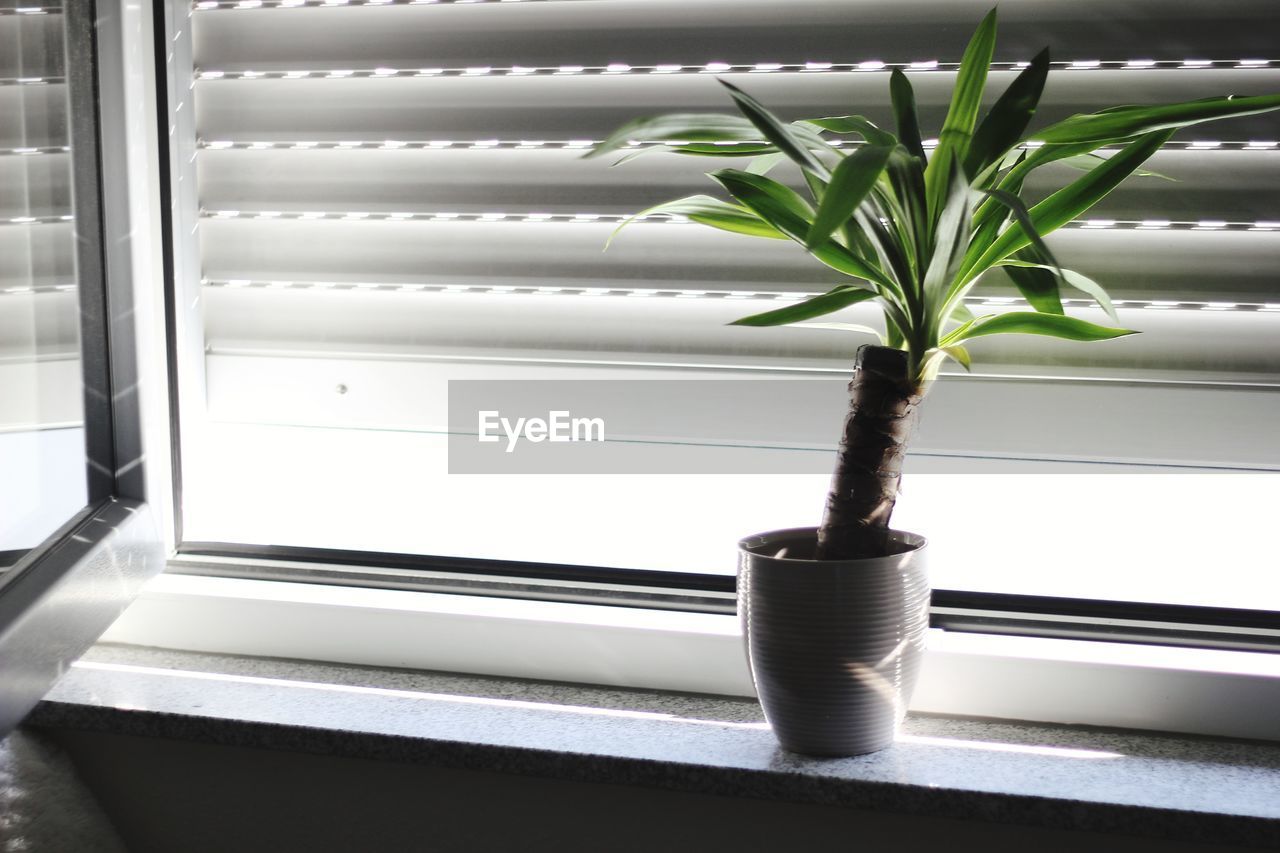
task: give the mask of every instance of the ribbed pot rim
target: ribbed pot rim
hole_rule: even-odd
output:
[[[765,560],[795,566],[817,566],[830,567],[844,565],[869,565],[884,562],[899,562],[904,556],[917,552],[926,547],[927,539],[920,534],[894,529],[889,529],[890,541],[903,545],[903,550],[889,555],[841,560],[818,560],[785,556],[781,557],[775,556],[778,550],[787,545],[795,543],[810,545],[816,542],[817,534],[816,526],[775,530],[744,537],[738,544],[739,550],[758,561]]]

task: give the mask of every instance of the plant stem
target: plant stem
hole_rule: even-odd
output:
[[[924,392],[915,380],[906,351],[867,344],[857,352],[854,376],[849,386],[851,406],[846,416],[837,455],[837,462],[818,535],[816,559],[834,560],[878,556],[888,553],[888,527],[898,493],[902,465]]]

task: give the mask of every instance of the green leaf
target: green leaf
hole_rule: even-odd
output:
[[[802,168],[824,179],[830,176],[826,168],[794,134],[794,129],[782,122],[754,98],[729,82],[722,79],[718,81],[728,89],[739,109],[765,138]]]
[[[609,166],[614,167],[628,163],[640,157],[656,153],[677,154],[692,156],[724,158],[756,157],[767,154],[776,150],[770,144],[762,143],[735,143],[732,147],[713,143],[692,143],[685,145],[657,144],[647,145],[629,149]]]
[[[1109,295],[1103,287],[1095,281],[1076,271],[1054,267],[1052,271],[1061,277],[1069,285],[1093,297],[1114,323],[1120,323],[1119,318]],[[1037,268],[1041,270],[1051,270],[1043,264],[1013,259],[1005,259],[998,265],[1007,268],[1006,272],[1012,273],[1016,270],[1031,271]]]
[[[1024,297],[1038,311],[1060,315],[1065,313],[1059,290],[1059,282],[1062,278],[1058,262],[1035,228],[1028,210],[1017,195],[996,189],[983,192],[1006,207],[1012,214],[1018,224],[1030,238],[1031,246],[1019,253],[1027,259],[1033,261],[1039,269],[1011,267],[1007,272]]]
[[[939,328],[943,320],[942,316],[935,316],[961,264],[969,242],[971,222],[970,207],[971,192],[958,163],[953,162],[953,168],[947,171],[950,176],[949,192],[937,224],[933,254],[923,278],[923,292],[926,311],[936,323]],[[955,161],[956,155],[949,151],[946,155]]]
[[[731,117],[751,127],[752,141],[687,142],[683,140],[673,140],[664,145],[651,145],[630,153],[631,157],[650,151],[662,151],[685,155],[715,157],[755,157],[779,152],[776,146],[760,138],[761,133],[743,117]],[[829,151],[830,146],[820,133],[798,121],[790,126],[799,141],[813,151]]]
[[[756,326],[773,326],[790,324],[831,313],[854,304],[875,298],[877,294],[873,291],[849,287],[839,287],[827,293],[796,304],[750,316],[734,321],[729,325]]]
[[[970,355],[965,347],[958,345],[939,348],[948,356],[959,363],[966,371],[970,371],[972,363]]]
[[[655,214],[664,214],[685,216],[692,221],[727,231],[758,237],[788,239],[785,235],[746,208],[704,195],[696,195],[660,204],[629,217],[617,226],[606,243],[605,249],[623,228],[640,218]]]
[[[949,346],[955,344],[964,339],[968,332],[977,325],[995,316],[990,314],[979,317],[972,316],[955,329],[941,338],[939,342],[939,346]]]
[[[667,149],[659,146],[649,146],[636,148],[629,151],[610,164],[611,168],[623,165],[632,161],[645,154]],[[583,155],[584,160],[588,155]]]
[[[785,155],[780,152],[765,154],[757,157],[748,164],[745,171],[751,174],[761,175],[765,175],[775,167],[787,159]]]
[[[594,158],[627,147],[632,141],[655,142],[713,142],[724,141],[747,142],[761,142],[759,131],[747,120],[739,116],[711,113],[677,113],[637,119],[624,124],[585,154],[583,158]]]
[[[982,201],[975,212],[973,222],[973,234],[965,258],[964,269],[969,269],[993,243],[1008,220],[1010,213],[1009,209],[988,195]],[[999,188],[1015,195],[1021,193],[1023,178],[1017,172],[1017,168],[1026,156],[1022,155],[1016,163],[1013,171],[1002,180]]]
[[[912,330],[922,333],[927,343],[937,339],[951,309],[948,304],[951,285],[963,264],[965,253],[970,240],[972,219],[970,209],[972,194],[957,161],[949,171],[951,183],[949,193],[935,229],[933,252],[920,284],[919,306],[913,313],[918,319]],[[955,161],[955,154],[947,154]]]
[[[987,113],[974,135],[964,162],[966,174],[976,176],[992,163],[1000,158],[1020,140],[1038,106],[1049,68],[1049,50],[1045,47],[1015,79]]]
[[[1006,259],[1006,272],[1021,294],[1034,309],[1040,312],[1058,315],[1066,314],[1062,302],[1057,267],[1030,261],[1024,268],[1021,264],[1016,264],[1010,259]],[[1015,255],[1035,257],[1025,249]]]
[[[886,312],[885,320],[886,322],[886,331],[884,339],[885,345],[891,348],[900,349],[905,349],[905,337],[902,331],[902,324],[898,322]]]
[[[974,320],[975,316],[969,308],[962,302],[957,302],[952,309],[950,316],[948,320],[953,322],[962,323]]]
[[[998,189],[981,191],[986,195],[994,199],[1009,210],[1018,224],[1023,230],[1039,256],[1045,259],[1055,270],[1058,266],[1048,246],[1044,243],[1030,212],[1020,198],[1015,194]]]
[[[789,131],[812,151],[831,151],[831,145],[821,134],[818,128],[813,127],[810,123],[804,120],[798,120],[787,126]]]
[[[1100,326],[1074,317],[1036,312],[1011,312],[983,317],[973,323],[959,335],[951,334],[943,342],[948,345],[982,336],[1011,333],[1041,335],[1077,341],[1097,341],[1111,339],[1138,333],[1130,330]]]
[[[1099,146],[1093,142],[1072,146],[1043,146],[1027,151],[1020,151],[1013,165],[1000,181],[996,188],[1019,195],[1028,175],[1035,169],[1054,161],[1089,152]],[[990,229],[994,221],[996,231],[1007,216],[1007,210],[992,198],[988,198],[979,207],[975,214],[975,231],[995,237],[995,231]]]
[[[956,361],[967,371],[971,370],[971,359],[967,349],[959,345],[940,347],[928,350],[920,368],[920,374],[922,381],[929,382],[936,378],[942,364],[946,358],[951,358]]]
[[[1035,169],[1050,163],[1089,153],[1100,147],[1111,144],[1129,144],[1133,139],[1114,139],[1105,141],[1058,145],[1044,145],[1024,151],[1022,159],[1014,165],[1004,180],[1024,180],[1029,173]],[[999,188],[1006,189],[1003,180]]]
[[[802,125],[808,125],[842,134],[859,134],[868,144],[883,146],[893,146],[899,141],[894,135],[880,128],[872,121],[861,115],[845,115],[803,120],[795,124]]]
[[[923,162],[927,161],[922,142],[913,88],[907,76],[898,68],[893,68],[890,79],[890,91],[897,129],[897,135],[909,154]]]
[[[805,323],[804,322],[794,324],[796,328],[807,328],[825,330],[831,330],[869,334],[874,336],[883,343],[883,337],[879,331],[872,327],[859,324],[828,322]]]
[[[1170,131],[1211,120],[1262,113],[1280,108],[1280,94],[1247,97],[1231,96],[1208,98],[1194,101],[1163,105],[1131,106],[1114,107],[1097,113],[1075,115],[1035,133],[1031,138],[1054,144],[1089,142],[1132,137],[1160,131]]]
[[[854,253],[865,259],[877,259],[877,252],[875,246],[865,232],[855,222],[851,222],[844,227],[843,232],[846,238],[846,243]]]
[[[1037,235],[1045,235],[1078,217],[1104,197],[1166,142],[1173,133],[1169,129],[1141,137],[1101,165],[1039,203],[1030,209],[1031,231]],[[984,271],[997,262],[1032,242],[1032,236],[1022,224],[1016,224],[1002,232],[976,261],[966,266],[961,279],[967,280]]]
[[[910,260],[905,253],[908,247],[891,232],[884,222],[889,216],[870,201],[854,210],[852,227],[847,230],[859,236],[859,245],[865,244],[870,246],[891,290],[896,294],[901,294],[903,289],[900,283],[912,281]]]
[[[765,142],[737,142],[732,144],[712,143],[690,143],[682,145],[657,145],[641,148],[640,152],[655,151],[693,156],[714,157],[754,157],[770,153],[777,150],[773,146]]]
[[[793,190],[768,178],[733,169],[725,169],[710,173],[711,177],[722,185],[739,202],[779,231],[802,245],[806,242],[812,219],[812,208]],[[881,272],[840,244],[830,240],[809,250],[814,257],[828,266],[848,275],[893,288],[892,282]]]
[[[794,190],[787,186],[765,176],[734,169],[720,169],[707,174],[737,198],[740,192],[759,193],[794,218],[804,222],[806,234],[814,213],[809,203]],[[738,199],[748,206],[752,206],[744,198]]]
[[[1081,171],[1091,171],[1106,162],[1108,158],[1095,153],[1086,153],[1063,158],[1057,162],[1067,167]],[[1131,174],[1136,177],[1153,177],[1172,182],[1179,182],[1178,179],[1152,170],[1142,169],[1137,169]]]
[[[997,188],[1016,195],[1021,193],[1024,181],[1033,170],[1053,162],[1064,161],[1087,155],[1102,145],[1122,143],[1129,144],[1134,140],[1108,140],[1103,142],[1082,143],[1074,145],[1046,145],[1026,151],[1017,152],[1017,158],[1012,167],[1001,180]],[[975,259],[993,242],[997,233],[1007,217],[1007,210],[993,198],[987,198],[978,208],[974,215],[976,237],[971,246],[970,258]],[[1132,174],[1139,175],[1145,171],[1137,168]],[[1099,164],[1106,162],[1106,158],[1098,157]]]
[[[805,242],[807,248],[812,248],[827,240],[836,229],[845,223],[875,185],[877,180],[885,168],[893,148],[884,146],[868,145],[843,158],[834,171]]]
[[[886,171],[890,186],[902,209],[900,226],[905,228],[915,253],[914,264],[917,270],[923,269],[928,261],[924,256],[932,239],[932,223],[928,220],[924,180],[925,161],[911,155],[901,143],[891,153]]]
[[[967,156],[983,94],[996,39],[997,13],[994,7],[977,28],[963,55],[949,109],[940,134],[938,145],[926,169],[925,176],[930,218],[936,220],[946,202],[950,184],[950,172],[961,167]]]
[[[925,364],[927,372],[932,367],[932,372],[936,373],[937,367],[947,358],[951,358],[961,365],[966,371],[970,371],[972,366],[971,356],[966,348],[958,344],[947,346],[941,346],[928,351]]]

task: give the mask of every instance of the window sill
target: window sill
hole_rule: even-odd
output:
[[[74,666],[27,721],[31,725],[426,764],[446,767],[908,814],[1225,844],[1272,845],[1280,835],[1280,746],[1075,728],[1023,725],[912,715],[894,747],[875,755],[839,760],[806,759],[779,751],[754,701],[724,698],[100,645]]]
[[[214,653],[282,658],[744,697],[754,695],[736,616],[547,601],[215,577],[163,575],[152,581],[125,615],[102,638],[106,642]],[[925,664],[910,707],[913,712],[1056,723],[1093,725],[1280,741],[1280,654],[1210,650],[935,631],[929,634]]]

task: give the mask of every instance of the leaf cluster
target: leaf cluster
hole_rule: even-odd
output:
[[[850,280],[815,298],[735,321],[737,325],[768,326],[791,324],[870,331],[867,327],[806,322],[860,302],[877,301],[884,314],[883,344],[906,350],[914,379],[927,382],[947,357],[969,368],[968,340],[994,334],[1023,333],[1094,342],[1134,334],[1122,327],[1104,287],[1081,273],[1061,267],[1042,238],[1088,211],[1130,174],[1148,174],[1140,168],[1179,128],[1213,120],[1280,109],[1280,95],[1212,98],[1177,104],[1115,107],[1069,118],[1034,132],[1027,132],[1041,99],[1051,62],[1047,48],[1030,61],[984,115],[981,106],[996,40],[997,16],[994,8],[978,26],[964,53],[944,124],[931,151],[924,146],[911,82],[899,69],[892,72],[889,87],[896,127],[892,132],[855,113],[785,122],[749,94],[721,79],[741,115],[687,113],[637,119],[618,129],[585,156],[595,157],[626,150],[623,161],[655,149],[689,156],[752,157],[745,169],[723,168],[708,173],[728,198],[698,195],[659,204],[623,222],[658,214],[681,216],[706,226],[755,237],[794,241],[817,260]],[[1033,310],[972,316],[963,300],[985,273],[1003,267]],[[1022,199],[1023,186],[1032,171],[1059,160],[1085,173],[1030,207]],[[1092,296],[1116,325],[1106,327],[1065,315],[1061,293],[1065,286]],[[783,162],[792,162],[804,178],[805,196],[767,174]],[[1103,147],[1120,149],[1109,157],[1094,153]],[[662,144],[635,148],[636,142]]]

